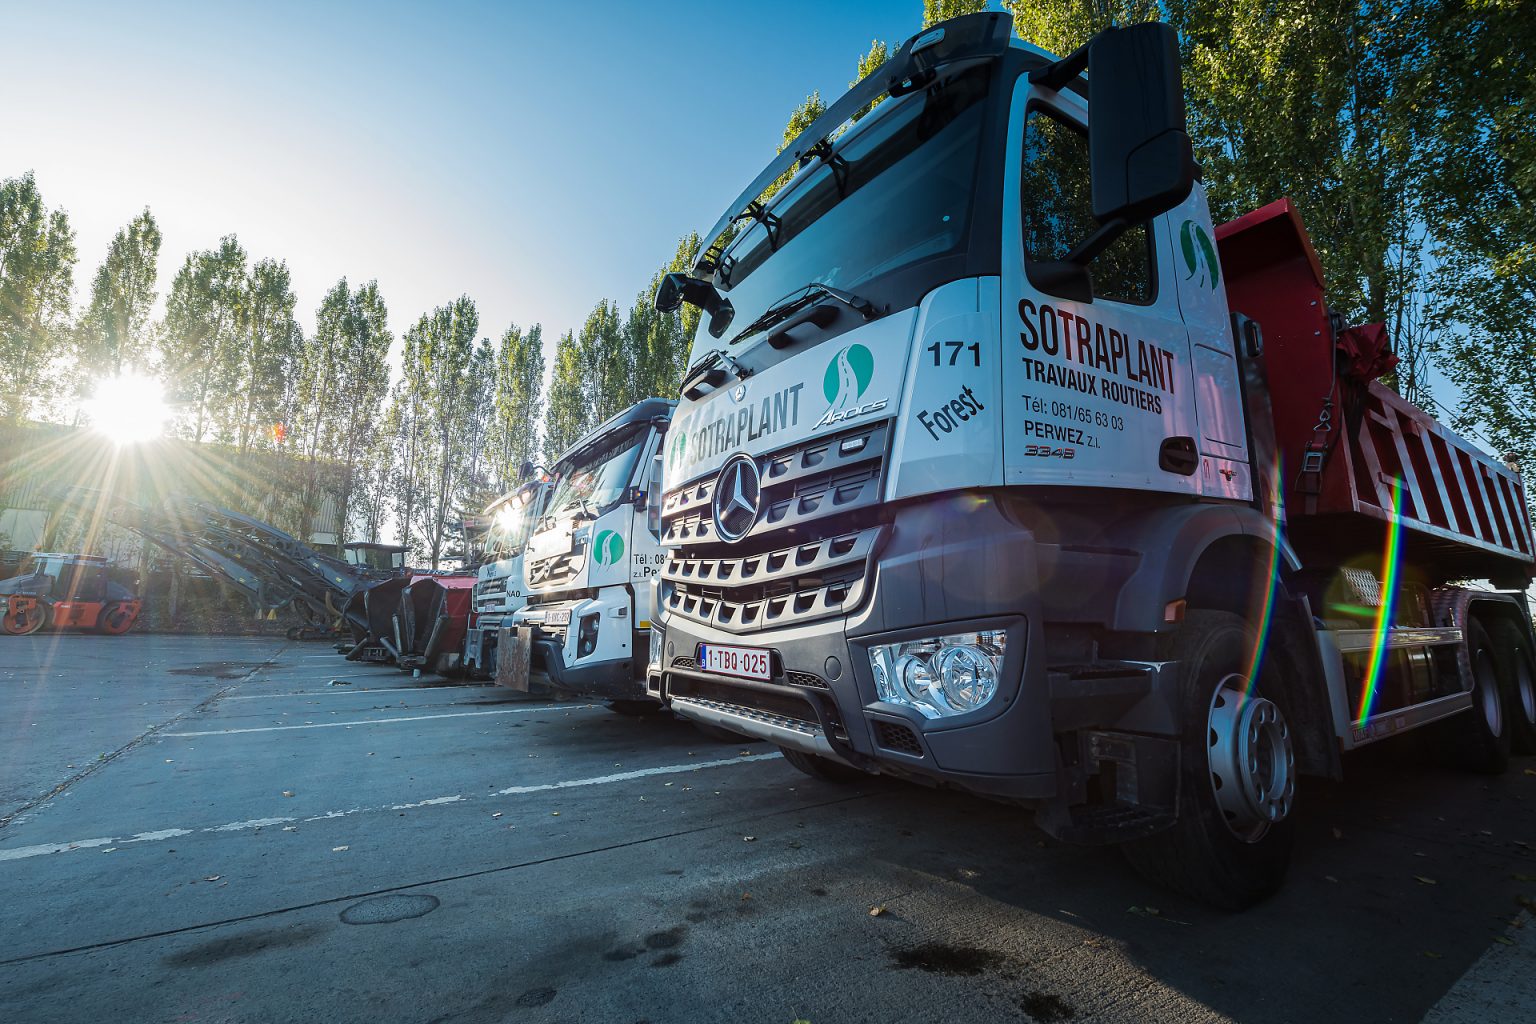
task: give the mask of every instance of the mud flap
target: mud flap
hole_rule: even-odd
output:
[[[496,664],[495,683],[523,693],[530,693],[530,675],[533,629],[529,626],[504,626],[499,629]]]

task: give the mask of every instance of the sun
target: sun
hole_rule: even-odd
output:
[[[164,399],[163,388],[159,381],[144,375],[130,372],[118,376],[97,380],[91,397],[83,404],[84,414],[93,429],[120,446],[151,440],[160,436],[171,413]]]

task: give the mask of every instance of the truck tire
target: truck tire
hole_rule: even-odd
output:
[[[1294,755],[1275,672],[1261,663],[1259,678],[1250,685],[1247,676],[1256,636],[1240,616],[1221,611],[1190,610],[1176,640],[1175,659],[1179,664],[1182,736],[1177,823],[1169,830],[1122,845],[1124,856],[1143,877],[1218,908],[1240,911],[1277,892],[1288,869],[1293,841],[1292,812],[1296,778]]]
[[[1494,775],[1501,774],[1507,769],[1511,746],[1511,732],[1505,694],[1508,690],[1507,677],[1488,631],[1479,621],[1474,619],[1468,622],[1466,640],[1473,684],[1471,709],[1437,723],[1437,742],[1451,766],[1476,773]]]
[[[869,778],[868,773],[825,757],[807,753],[790,748],[780,747],[781,752],[788,763],[804,773],[822,780],[837,783],[851,783]]]
[[[720,726],[701,722],[693,722],[696,729],[706,737],[714,741],[727,744],[736,744],[748,742],[757,742],[750,738]]]
[[[607,704],[608,709],[619,714],[634,717],[642,717],[656,714],[664,710],[663,705],[653,700],[609,700]]]
[[[1536,754],[1536,659],[1533,655],[1531,637],[1523,627],[1507,620],[1499,620],[1492,625],[1492,637],[1498,656],[1505,670],[1505,716],[1508,721],[1512,752],[1525,755]]]

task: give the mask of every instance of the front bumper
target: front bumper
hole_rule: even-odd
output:
[[[794,748],[889,774],[958,787],[996,798],[1033,802],[1056,796],[1058,754],[1052,731],[1050,684],[1044,658],[1035,538],[1025,526],[1009,518],[994,502],[963,495],[899,509],[883,548],[874,554],[869,597],[855,614],[794,626],[736,634],[675,613],[666,616],[664,693],[679,714]],[[871,645],[974,630],[1005,630],[1008,644],[996,696],[986,706],[966,714],[931,720],[912,708],[879,700],[867,652]],[[702,641],[772,648],[773,682],[756,683],[705,673],[697,668],[697,647]]]
[[[643,654],[637,655],[633,621],[633,600],[626,587],[607,588],[594,598],[529,606],[518,612],[512,621],[533,628],[530,671],[543,673],[551,687],[574,695],[606,700],[641,700],[647,697]],[[589,650],[581,648],[581,624],[588,620],[596,622],[596,642]],[[545,625],[546,619],[554,612],[569,612],[569,621],[558,626]]]

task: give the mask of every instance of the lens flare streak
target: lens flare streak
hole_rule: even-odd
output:
[[[1278,590],[1281,540],[1284,512],[1280,499],[1281,462],[1277,457],[1271,491],[1274,503],[1273,530],[1269,545],[1269,561],[1265,574],[1266,588],[1257,623],[1253,648],[1245,676],[1243,695],[1245,701],[1251,695],[1261,667],[1267,644],[1276,594]]]
[[[1373,629],[1372,647],[1363,681],[1356,728],[1364,728],[1370,717],[1387,652],[1390,628],[1394,617],[1401,551],[1401,478],[1394,478],[1391,486],[1390,503],[1387,509],[1387,529],[1382,574],[1382,588]]]

